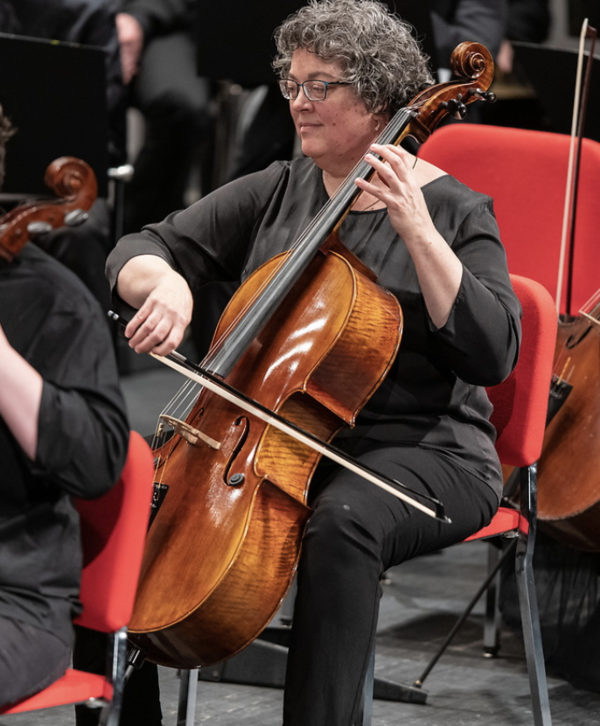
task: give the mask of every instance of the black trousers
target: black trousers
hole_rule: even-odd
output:
[[[38,692],[45,688],[62,676],[69,665],[71,656],[71,646],[66,644],[53,634],[44,630],[17,620],[0,617],[0,705],[9,704]]]
[[[338,467],[321,466],[321,480],[311,485],[313,513],[307,526],[300,563],[284,699],[284,726],[352,726],[357,715],[370,653],[374,640],[381,592],[380,579],[387,569],[409,559],[447,546],[462,540],[488,523],[498,506],[498,495],[483,482],[455,465],[448,457],[427,449],[384,446],[362,441],[356,457],[363,463],[403,483],[416,491],[432,495],[443,502],[452,523],[446,524],[433,519],[358,476]]]
[[[319,467],[311,484],[310,503],[313,509],[303,541],[284,696],[284,726],[352,726],[357,716],[369,657],[374,642],[381,590],[380,580],[386,570],[407,560],[461,541],[488,523],[498,507],[498,496],[491,488],[438,452],[421,448],[390,446],[362,440],[352,453],[363,464],[401,482],[415,491],[435,497],[443,503],[452,524],[439,522],[345,469],[323,462]],[[126,690],[122,726],[159,726],[161,722],[156,667],[148,663],[138,672],[134,672]],[[84,721],[78,713],[77,726],[94,726],[93,714]]]

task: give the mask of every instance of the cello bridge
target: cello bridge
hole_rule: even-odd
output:
[[[183,438],[191,445],[196,445],[200,441],[212,448],[218,450],[222,444],[187,423],[169,415],[163,414],[160,417],[161,420],[173,428],[176,434],[178,434]]]

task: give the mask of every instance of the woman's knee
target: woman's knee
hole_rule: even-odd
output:
[[[338,567],[356,563],[362,557],[374,562],[379,559],[379,543],[360,510],[349,501],[334,501],[318,502],[314,512],[309,521],[303,542],[303,548],[311,557],[324,566]]]

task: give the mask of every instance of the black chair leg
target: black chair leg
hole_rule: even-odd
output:
[[[521,618],[532,702],[534,721],[535,726],[551,726],[551,718],[542,643],[538,606],[532,562],[536,530],[536,514],[537,502],[536,481],[537,467],[535,465],[521,470],[521,481],[522,511],[528,513],[528,530],[520,532],[517,547],[515,566]]]
[[[484,626],[483,645],[484,657],[491,658],[497,656],[500,646],[500,639],[499,635],[500,625],[499,590],[500,592],[500,574],[498,571],[496,576],[491,580],[486,595],[485,618]],[[488,573],[497,568],[501,553],[499,549],[491,543],[488,547]]]
[[[123,628],[112,635],[112,657],[111,661],[107,666],[111,673],[111,678],[113,685],[113,695],[111,703],[102,709],[99,721],[99,726],[119,726],[122,705],[125,680],[127,653],[127,635],[126,628]]]

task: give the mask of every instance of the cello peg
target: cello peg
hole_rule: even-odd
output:
[[[33,239],[38,236],[47,233],[53,229],[52,225],[46,222],[40,221],[36,221],[28,224],[27,227],[27,231],[30,239]]]
[[[88,219],[88,213],[81,209],[74,209],[65,215],[64,221],[66,225],[72,227],[80,225]]]
[[[455,99],[451,99],[448,101],[441,104],[443,107],[447,109],[449,115],[455,118],[460,119],[464,118],[467,112],[466,105],[462,101],[462,96],[459,95],[459,97]]]
[[[496,95],[492,92],[488,91],[484,91],[481,89],[469,89],[469,94],[472,96],[477,96],[481,100],[491,103],[495,103],[497,99]]]

